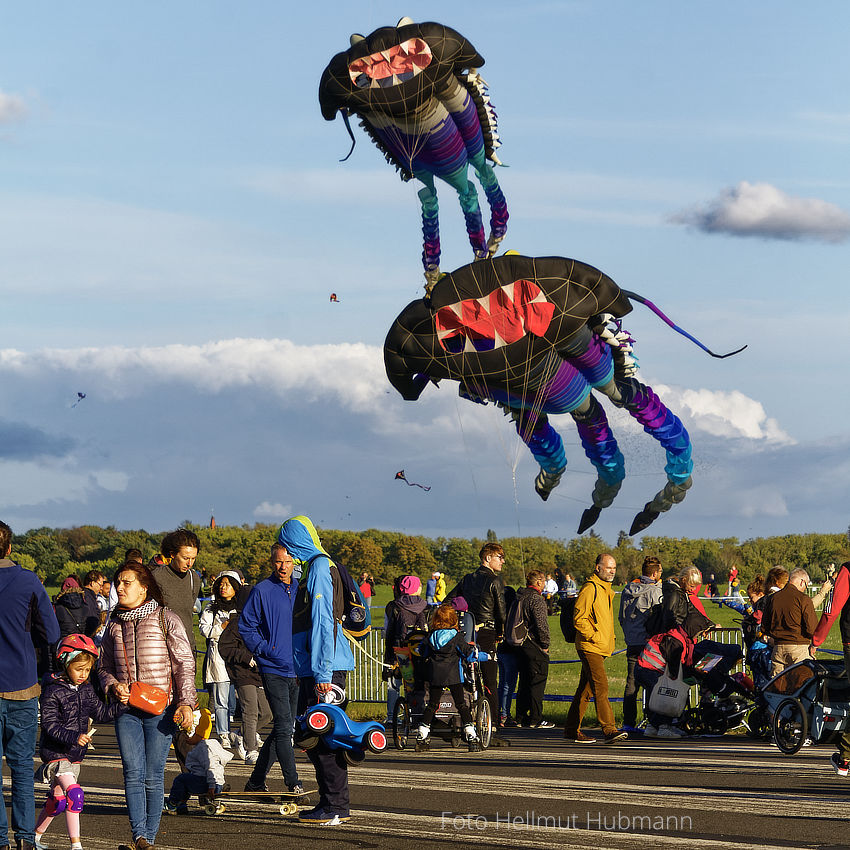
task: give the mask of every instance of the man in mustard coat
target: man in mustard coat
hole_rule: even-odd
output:
[[[613,654],[614,649],[613,582],[616,570],[616,560],[609,554],[600,554],[597,558],[594,572],[579,592],[574,611],[574,623],[576,631],[576,648],[581,664],[580,679],[565,724],[565,737],[577,743],[593,743],[598,739],[585,735],[580,728],[590,697],[595,699],[597,716],[603,730],[603,743],[614,743],[627,737],[627,733],[619,731],[615,724],[614,715],[608,697],[608,682],[603,660]]]

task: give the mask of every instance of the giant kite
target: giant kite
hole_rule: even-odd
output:
[[[428,291],[439,280],[440,246],[436,177],[448,182],[458,193],[471,246],[477,259],[493,256],[507,229],[508,213],[505,199],[490,161],[501,165],[494,151],[500,146],[495,112],[491,106],[486,83],[477,71],[485,60],[464,36],[447,26],[432,22],[416,23],[405,17],[395,26],[381,27],[367,36],[352,34],[349,49],[334,56],[320,78],[319,99],[323,118],[332,121],[340,110],[348,126],[348,113],[358,114],[363,128],[405,181],[417,178],[425,187],[419,191],[423,226],[423,263]],[[485,234],[476,188],[467,176],[470,164],[483,188],[491,211],[489,238]]]
[[[494,402],[512,417],[519,435],[541,467],[533,486],[544,501],[558,484],[567,464],[562,440],[548,420],[548,414],[572,414],[586,455],[598,472],[590,507],[583,514],[578,533],[594,525],[602,509],[612,504],[625,478],[624,459],[594,390],[634,417],[665,449],[667,483],[633,519],[630,535],[646,528],[662,513],[683,500],[693,481],[690,437],[678,417],[667,409],[650,387],[636,379],[637,363],[631,353],[633,341],[619,321],[632,310],[630,299],[646,304],[679,331],[651,302],[621,288],[603,272],[582,262],[561,257],[533,258],[510,253],[461,267],[441,278],[428,297],[411,302],[395,320],[385,340],[384,357],[388,379],[405,400],[417,400],[430,381],[457,380],[461,397],[480,403]]]

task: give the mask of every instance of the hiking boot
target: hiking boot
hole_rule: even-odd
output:
[[[628,738],[628,733],[617,729],[604,735],[603,742],[605,744],[612,744],[624,740]]]
[[[831,755],[830,760],[833,768],[836,774],[843,777],[847,777],[850,772],[850,762],[842,757],[837,751]]]
[[[573,735],[571,735],[565,732],[565,737],[572,738],[573,742],[579,744],[591,744],[596,742],[596,739],[587,735],[580,730]]]
[[[148,842],[145,838],[140,836],[134,840],[134,845],[135,850],[150,850],[155,846]]]
[[[244,787],[244,791],[249,792],[268,792],[269,790],[268,786],[264,781],[259,783],[253,783],[250,778],[249,778]]]
[[[468,747],[468,752],[481,752],[483,749],[481,742],[478,738],[474,738],[467,741]]]

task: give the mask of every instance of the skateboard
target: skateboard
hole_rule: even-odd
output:
[[[298,810],[298,802],[305,803],[309,802],[310,790],[299,793],[287,791],[239,791],[231,790],[222,792],[211,799],[205,795],[200,795],[199,802],[204,813],[211,816],[223,813],[226,809],[225,804],[227,800],[244,801],[255,801],[277,804],[281,815],[295,815]]]

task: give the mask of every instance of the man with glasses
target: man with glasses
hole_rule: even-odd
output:
[[[812,641],[818,621],[812,600],[806,592],[811,580],[805,569],[798,568],[791,571],[787,584],[780,590],[768,596],[765,604],[761,630],[773,640],[773,648],[771,658],[771,677],[776,676],[790,665],[814,656],[815,652]]]
[[[298,697],[298,687],[293,650],[293,611],[299,583],[293,575],[295,560],[283,545],[276,543],[271,548],[270,564],[272,572],[270,577],[258,583],[252,590],[239,618],[238,626],[243,642],[254,656],[262,677],[263,689],[273,716],[273,729],[263,744],[251,775],[245,786],[246,791],[268,791],[265,780],[275,755],[280,764],[287,788],[294,793],[304,792],[298,776],[292,740]]]
[[[506,618],[505,585],[501,574],[505,559],[503,548],[497,543],[486,543],[480,551],[480,566],[475,572],[465,575],[446,598],[447,602],[459,596],[464,598],[474,619],[477,630],[476,640],[478,647],[489,655],[491,659],[481,663],[482,676],[490,705],[493,727],[495,732],[500,716],[498,694],[498,662],[492,659],[495,654],[498,643],[502,640]],[[494,733],[491,739],[491,746],[501,746],[508,744],[507,740]]]

